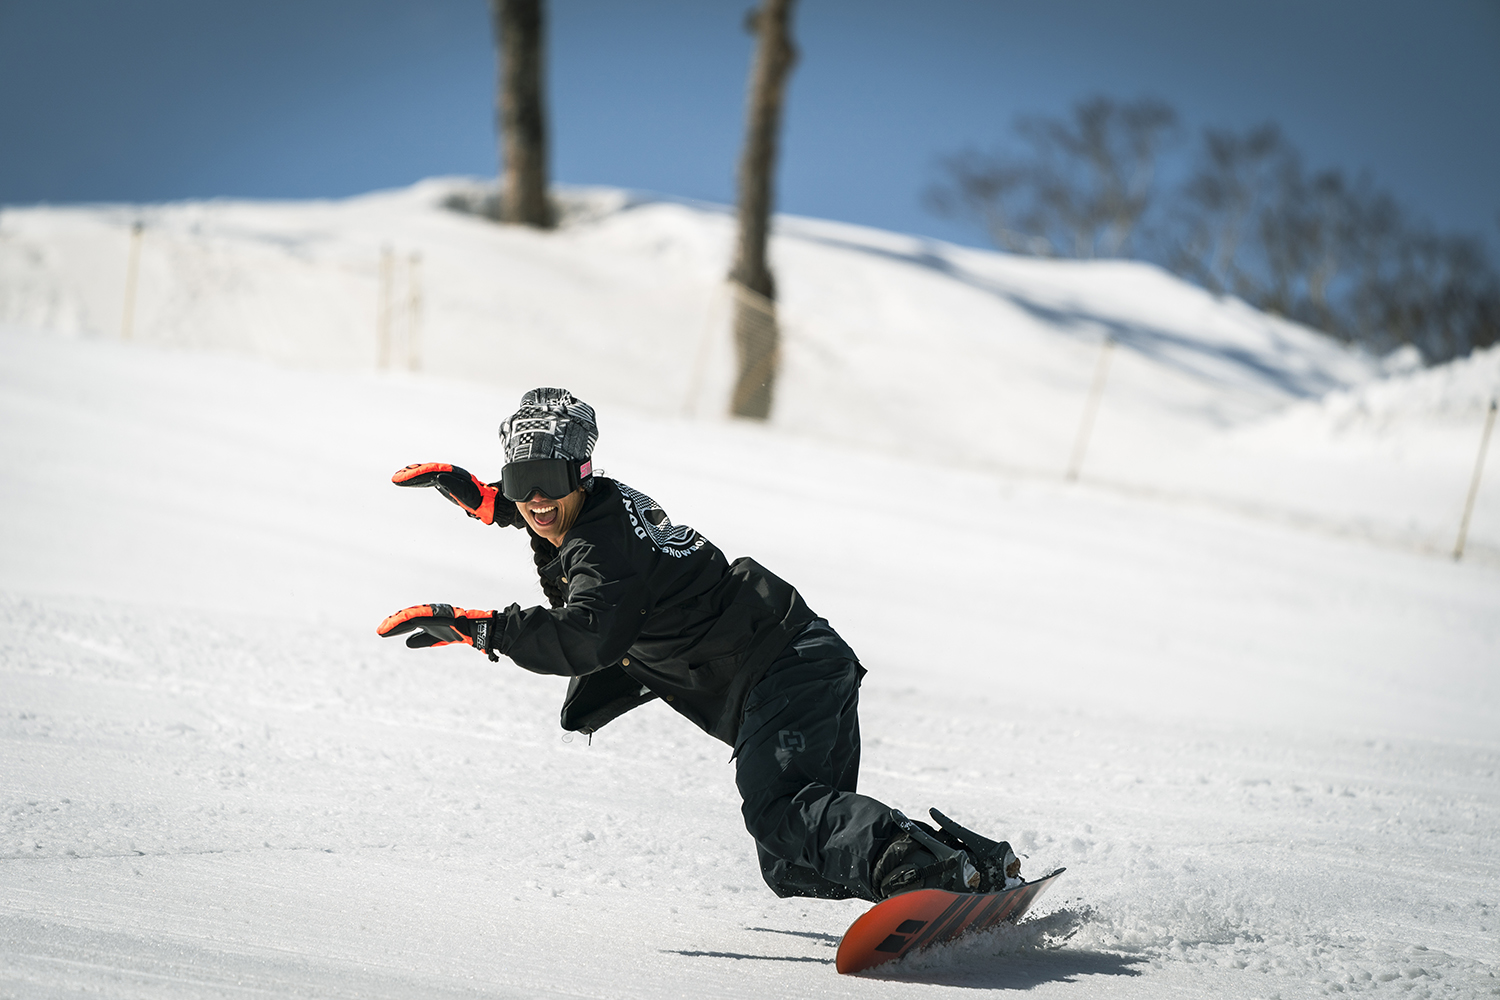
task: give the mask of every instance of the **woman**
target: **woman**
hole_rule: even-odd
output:
[[[562,727],[589,735],[621,714],[657,697],[705,731],[732,747],[746,827],[755,839],[764,880],[780,896],[881,899],[919,887],[986,892],[1018,883],[1019,864],[1007,843],[988,841],[931,811],[938,828],[909,820],[902,813],[855,791],[860,753],[857,704],[863,669],[853,651],[790,585],[748,557],[732,561],[693,528],[674,524],[652,498],[591,470],[597,431],[593,409],[562,389],[539,388],[524,394],[518,411],[499,428],[506,459],[499,484],[484,484],[462,469],[435,463],[407,466],[392,478],[399,486],[432,486],[481,522],[527,529],[547,606],[481,612],[441,604],[410,607],[388,617],[377,629],[383,637],[410,633],[408,647],[469,644],[495,660],[502,654],[530,671],[571,677],[562,712]]]

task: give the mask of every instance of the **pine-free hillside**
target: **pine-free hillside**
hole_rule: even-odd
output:
[[[1382,359],[1135,261],[1044,261],[837,223],[780,216],[771,245],[785,336],[770,426],[827,441],[1027,476],[1080,475],[1083,481],[1220,506],[1438,552],[1453,545],[1486,402],[1479,388],[1448,410],[1267,446],[1259,427],[1291,406],[1316,409],[1324,397],[1400,374],[1402,355]],[[722,281],[733,249],[733,219],[725,208],[606,189],[562,190],[559,228],[551,233],[494,224],[475,211],[494,190],[476,181],[447,179],[340,201],[8,208],[0,216],[0,320],[64,335],[120,338],[132,253],[136,253],[129,337],[139,343],[239,353],[301,368],[353,371],[381,368],[522,385],[565,381],[586,398],[686,420],[722,420],[734,379],[729,296]],[[1477,555],[1500,537],[1492,492],[1480,492],[1473,528]],[[134,251],[130,227],[143,223]]]

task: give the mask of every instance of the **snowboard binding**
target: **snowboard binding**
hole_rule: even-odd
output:
[[[983,877],[963,847],[945,843],[939,831],[919,822],[911,820],[898,810],[893,810],[893,816],[900,831],[890,842],[877,859],[872,871],[873,880],[879,899],[886,899],[898,894],[919,889],[941,889],[953,892],[978,892]]]
[[[1008,842],[990,840],[958,824],[933,807],[928,812],[939,827],[935,837],[954,849],[964,851],[978,868],[980,878],[977,892],[997,892],[1023,884],[1020,874],[1020,862]]]

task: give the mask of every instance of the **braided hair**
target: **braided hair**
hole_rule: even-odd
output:
[[[552,608],[560,608],[565,604],[566,592],[563,585],[557,580],[548,578],[543,572],[543,568],[555,558],[557,550],[553,544],[539,535],[528,526],[526,526],[533,552],[533,558],[538,574],[541,587]]]
[[[507,526],[525,530],[528,534],[533,554],[533,560],[543,592],[552,608],[562,607],[566,602],[566,589],[559,581],[547,578],[542,569],[556,557],[557,549],[551,542],[537,534],[526,522],[514,505],[507,502],[503,506],[497,505],[494,522],[498,526]]]

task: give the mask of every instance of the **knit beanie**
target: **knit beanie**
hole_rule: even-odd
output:
[[[507,463],[536,459],[559,458],[582,462],[590,458],[598,436],[598,431],[593,408],[575,397],[565,389],[540,387],[523,394],[518,411],[501,423],[499,432]]]

